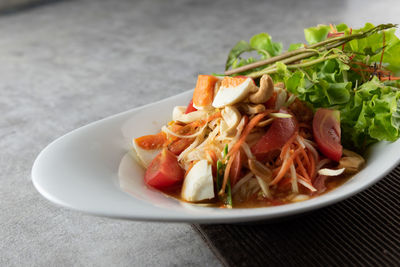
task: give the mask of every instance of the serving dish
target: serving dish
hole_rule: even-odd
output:
[[[374,145],[368,150],[366,155],[367,163],[364,169],[340,187],[318,197],[301,202],[273,207],[245,209],[223,209],[208,207],[182,202],[147,187],[143,181],[144,170],[130,157],[129,152],[132,138],[159,131],[162,126],[170,120],[172,107],[186,103],[191,99],[193,90],[181,94],[147,105],[130,110],[95,122],[75,130],[59,138],[47,146],[38,156],[34,163],[32,170],[32,180],[35,187],[45,198],[58,205],[75,210],[95,215],[132,220],[174,222],[211,223],[233,223],[275,219],[302,213],[320,208],[335,203],[351,196],[367,188],[381,179],[400,162],[400,140],[392,143],[386,142],[380,142]]]

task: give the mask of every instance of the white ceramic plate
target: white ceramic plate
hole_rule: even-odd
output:
[[[357,193],[378,181],[400,162],[400,140],[394,143],[388,143],[382,142],[372,147],[368,154],[367,165],[360,173],[338,188],[319,197],[302,202],[274,207],[247,209],[222,209],[198,206],[182,202],[166,196],[155,190],[150,189],[144,185],[143,178],[144,170],[125,154],[129,149],[132,138],[158,132],[162,125],[171,120],[173,106],[186,104],[192,96],[192,90],[182,94],[119,114],[93,123],[73,131],[56,140],[45,148],[38,156],[33,166],[32,173],[32,179],[35,186],[40,193],[49,200],[64,207],[96,215],[136,220],[182,222],[215,223],[230,223],[273,219],[306,212],[340,201]]]

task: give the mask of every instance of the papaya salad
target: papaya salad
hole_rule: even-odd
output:
[[[224,75],[199,75],[191,100],[186,106],[176,106],[172,112],[172,120],[161,128],[160,133],[133,138],[133,148],[135,159],[146,169],[144,180],[147,185],[183,201],[225,208],[263,207],[285,204],[309,199],[340,186],[363,168],[365,161],[362,155],[368,146],[381,140],[394,141],[399,137],[400,115],[400,88],[396,74],[400,68],[399,59],[400,41],[394,34],[396,25],[386,24],[375,26],[367,24],[362,29],[353,29],[344,24],[336,25],[322,25],[304,30],[307,44],[292,44],[287,52],[281,52],[282,44],[273,42],[267,32],[253,36],[249,42],[239,41],[229,53]],[[260,56],[244,58],[244,54],[255,50]]]

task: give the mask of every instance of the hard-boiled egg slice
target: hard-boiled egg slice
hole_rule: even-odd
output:
[[[147,168],[154,158],[160,153],[161,149],[147,150],[140,147],[137,143],[135,139],[133,139],[133,148],[136,153],[136,156],[138,157],[135,158],[138,162],[140,164],[145,168]]]
[[[212,169],[211,165],[209,164],[207,160],[200,160],[191,168],[189,172],[186,176],[182,187],[181,196],[185,201],[195,202],[207,199],[212,199],[214,196]]]
[[[221,84],[220,88],[215,96],[213,101],[212,106],[216,108],[222,108],[222,107],[235,104],[241,101],[247,97],[249,93],[255,90],[255,86],[253,80],[250,78],[237,78],[225,77]]]

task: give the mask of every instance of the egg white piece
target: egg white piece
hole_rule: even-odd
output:
[[[245,81],[237,86],[231,87],[225,87],[221,86],[214,98],[212,105],[213,107],[218,108],[222,108],[222,107],[235,104],[245,99],[255,86],[252,79],[248,77]]]
[[[214,196],[214,188],[213,182],[212,169],[211,164],[209,164],[207,160],[201,160],[194,165],[186,176],[183,185],[181,193],[182,198],[187,201],[195,202],[207,199],[212,199]]]
[[[160,153],[161,149],[147,150],[140,147],[137,143],[135,139],[133,139],[133,148],[136,153],[136,158],[139,164],[141,164],[144,168],[148,168],[148,167],[154,158]]]

